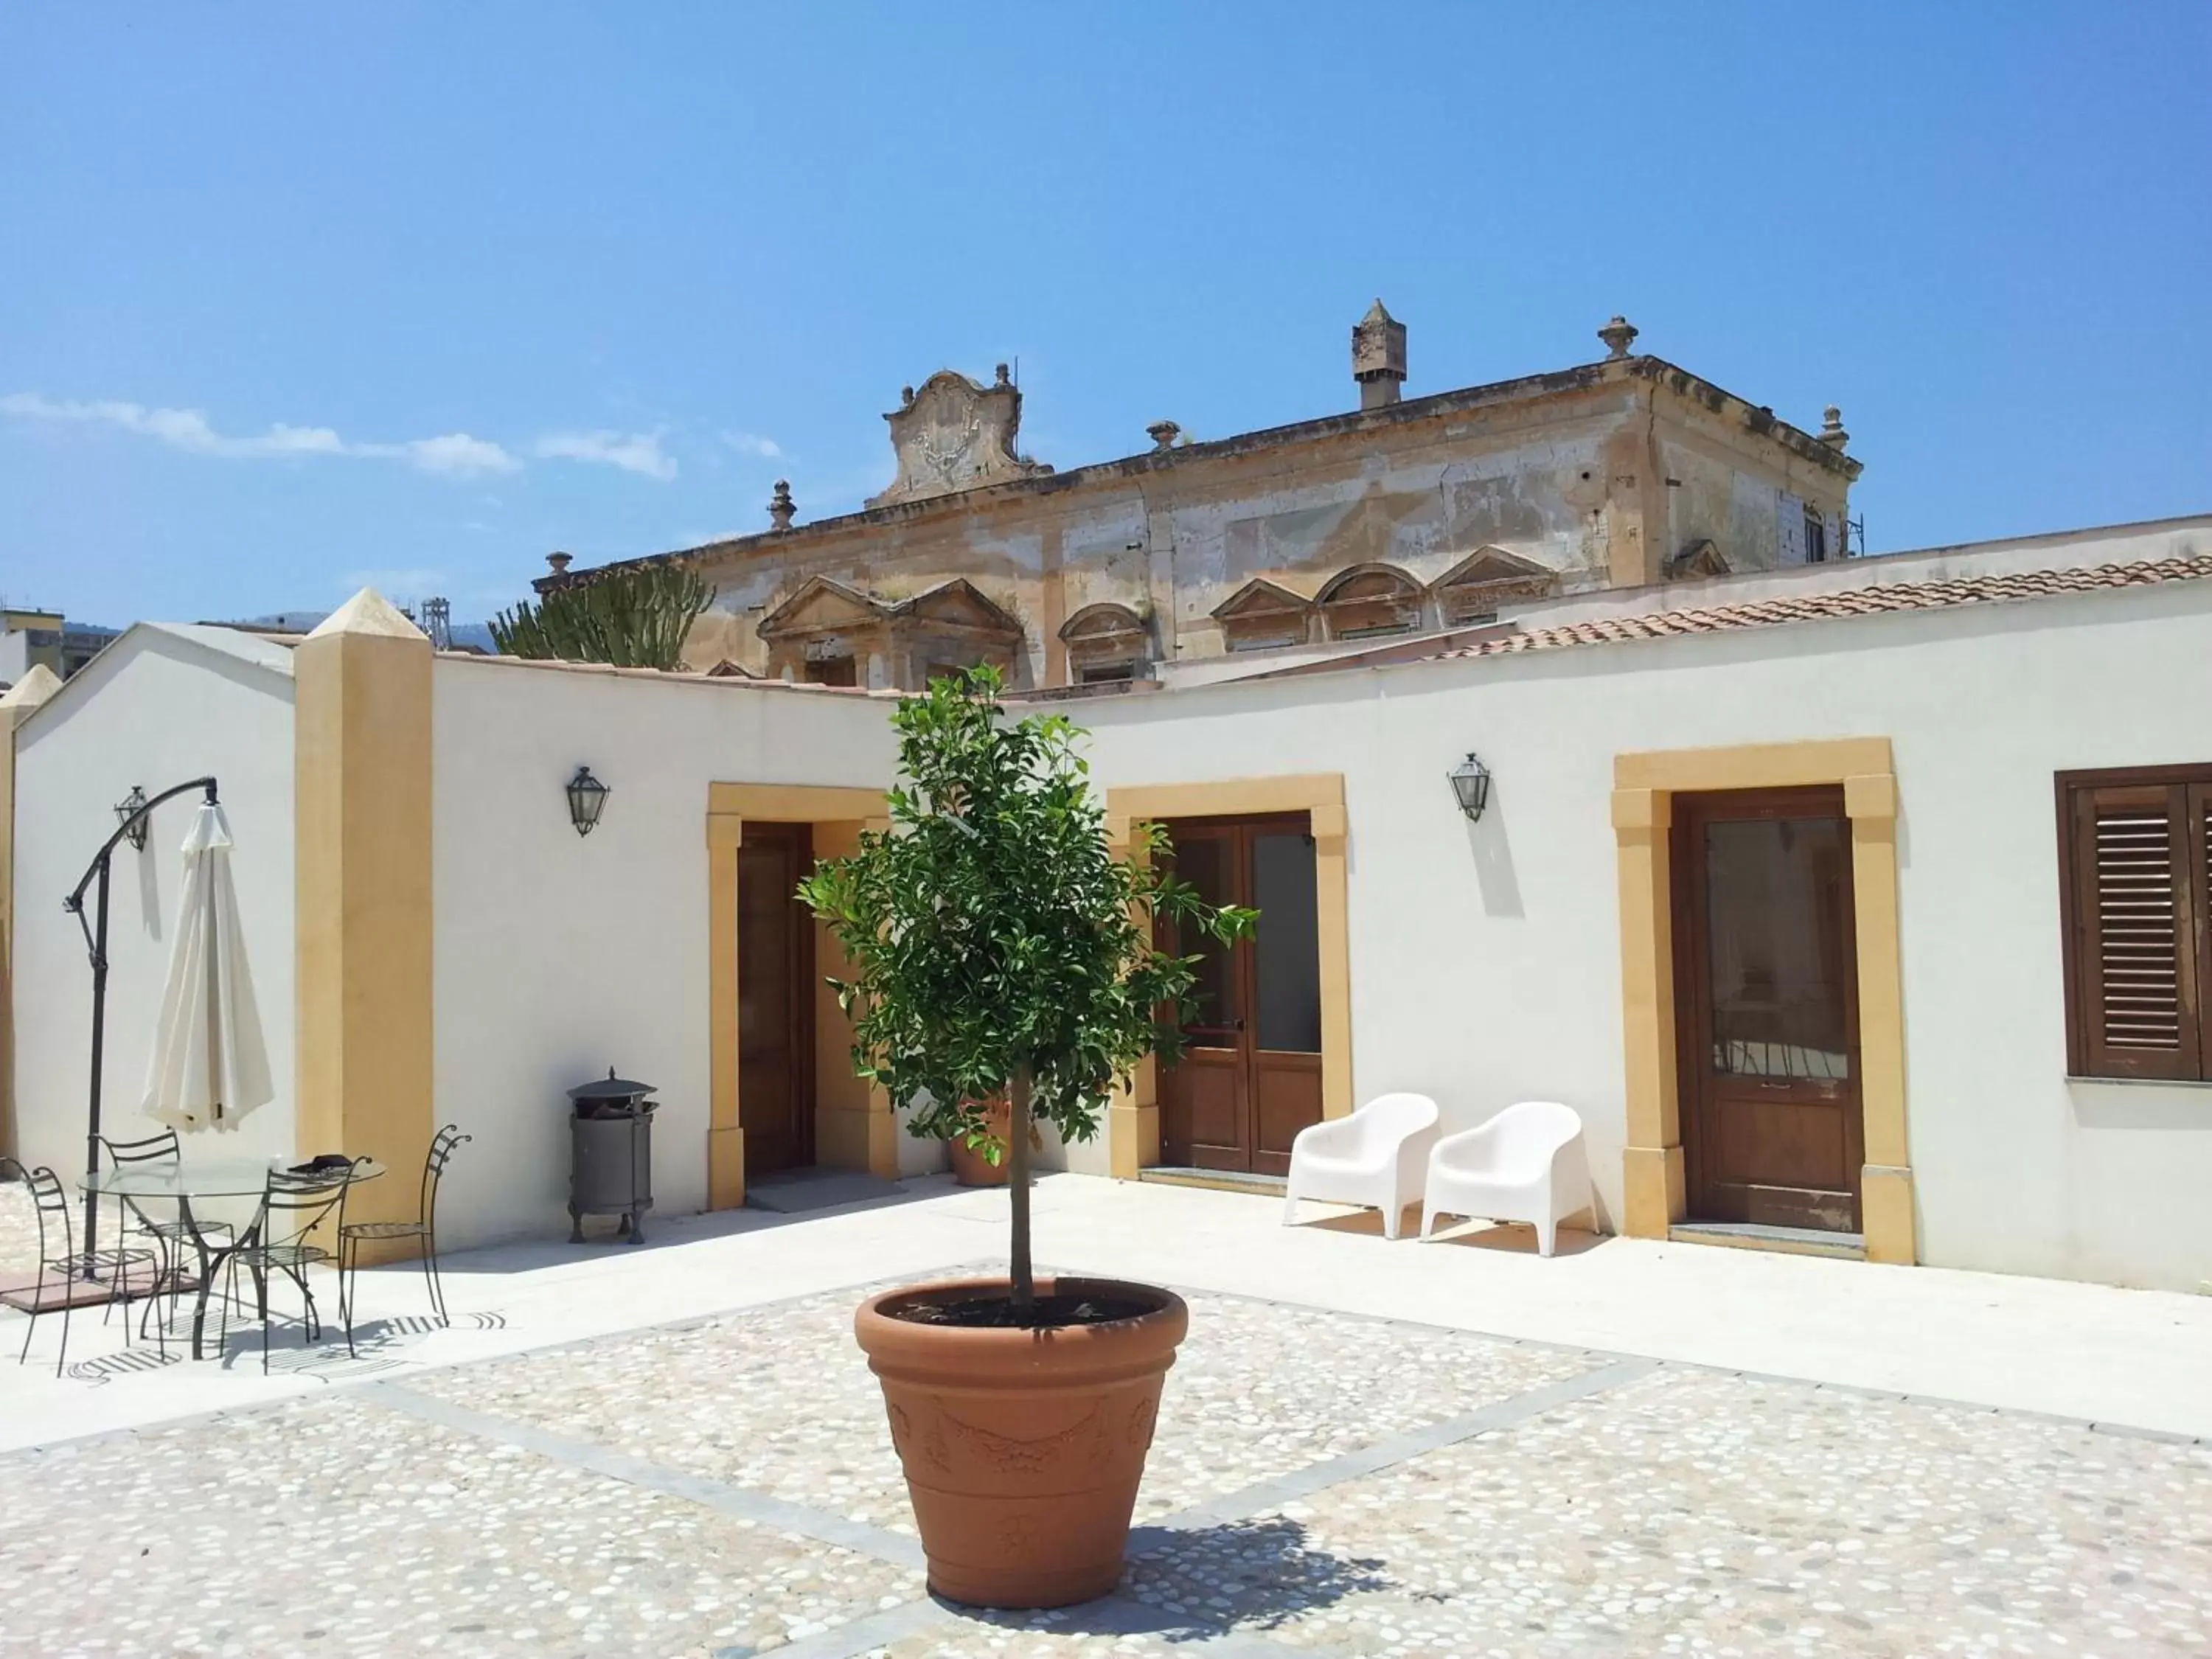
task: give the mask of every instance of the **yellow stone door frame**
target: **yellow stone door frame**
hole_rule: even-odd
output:
[[[1680,793],[1840,784],[1851,830],[1865,1164],[1862,1175],[1862,1226],[1867,1260],[1905,1264],[1917,1261],[1917,1224],[1907,1130],[1896,849],[1899,794],[1888,738],[1856,738],[1736,747],[1620,754],[1615,757],[1612,818],[1616,836],[1620,910],[1627,1132],[1624,1154],[1625,1230],[1630,1236],[1662,1238],[1686,1212],[1678,1092],[1670,839],[1673,798]]]
[[[1322,1057],[1323,1118],[1347,1116],[1353,1110],[1349,993],[1347,826],[1342,775],[1331,773],[1229,780],[1213,782],[1121,786],[1106,791],[1109,842],[1118,852],[1130,846],[1132,824],[1167,819],[1305,812],[1315,843]],[[1115,1178],[1134,1179],[1142,1169],[1159,1162],[1161,1142],[1155,1061],[1148,1058],[1135,1068],[1129,1087],[1117,1091],[1108,1112],[1109,1170]]]
[[[744,1202],[744,1130],[739,1080],[738,908],[738,858],[744,820],[824,825],[857,823],[866,829],[888,829],[884,796],[881,790],[823,786],[719,782],[709,784],[706,831],[708,849],[710,1110],[708,1151],[709,1209],[735,1208]],[[896,1125],[881,1090],[871,1088],[857,1109],[834,1114],[836,1121],[817,1121],[817,1162],[834,1167],[856,1167],[886,1177],[897,1175]]]

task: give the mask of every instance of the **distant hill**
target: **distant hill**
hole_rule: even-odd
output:
[[[219,624],[304,635],[310,632],[331,613],[326,611],[282,611],[246,618],[240,622]],[[455,623],[450,625],[451,641],[456,648],[476,648],[488,654],[499,654],[488,623]]]
[[[483,623],[460,623],[456,622],[449,629],[454,647],[475,647],[488,654],[499,654],[489,625]]]

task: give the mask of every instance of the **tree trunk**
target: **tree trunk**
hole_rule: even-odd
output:
[[[1009,1085],[1010,1121],[1007,1151],[1012,1212],[1011,1238],[1011,1263],[1012,1297],[1016,1311],[1026,1323],[1035,1310],[1035,1288],[1031,1252],[1030,1189],[1030,1127],[1029,1075],[1025,1070],[1018,1071]]]

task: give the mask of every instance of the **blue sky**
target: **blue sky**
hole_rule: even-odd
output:
[[[890,473],[882,412],[933,369],[1019,359],[1028,450],[1062,467],[1137,452],[1156,418],[1212,437],[1349,408],[1347,329],[1378,294],[1410,328],[1413,394],[1591,361],[1607,315],[1628,313],[1649,349],[1809,428],[1837,401],[1868,470],[1854,497],[1875,551],[2212,509],[2212,143],[2203,123],[2212,5],[2155,4],[1184,6],[432,3],[356,6],[13,5],[0,15],[0,594],[110,623],[329,606],[368,580],[402,599],[444,592],[465,619],[513,599],[556,547],[588,563],[762,527],[773,479],[789,477],[804,519],[849,509]]]

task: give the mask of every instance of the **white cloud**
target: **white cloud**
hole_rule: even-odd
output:
[[[732,449],[740,453],[764,459],[782,459],[783,453],[778,444],[770,439],[747,432],[726,429],[720,434],[722,441]]]
[[[539,457],[607,465],[665,483],[677,477],[678,463],[660,449],[659,434],[623,434],[603,429],[588,432],[557,433],[538,439],[533,451]]]
[[[392,445],[358,445],[356,453],[394,455],[422,471],[455,478],[519,471],[522,463],[495,442],[477,439],[465,433],[454,433]]]
[[[224,459],[247,459],[313,455],[398,459],[421,471],[453,478],[517,471],[522,463],[499,445],[461,432],[395,443],[349,442],[332,428],[274,423],[259,434],[236,437],[216,432],[201,410],[147,406],[124,400],[53,400],[32,392],[0,396],[0,413],[39,420],[109,424],[191,453]]]

